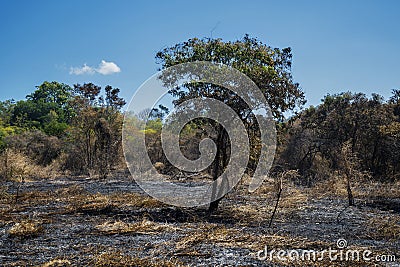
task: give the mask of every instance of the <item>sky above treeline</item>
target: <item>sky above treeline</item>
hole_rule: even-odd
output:
[[[293,55],[293,78],[304,89],[309,105],[317,105],[325,95],[346,91],[370,93],[379,93],[388,99],[392,89],[400,88],[400,36],[399,23],[400,1],[241,1],[101,1],[97,0],[39,1],[1,0],[0,5],[0,60],[1,64],[0,79],[0,100],[13,99],[18,100],[23,99],[44,81],[57,81],[72,85],[78,83],[92,82],[103,87],[109,85],[120,88],[122,97],[129,100],[137,88],[160,68],[155,59],[155,55],[159,50],[194,37],[204,37],[221,38],[225,41],[232,41],[242,38],[246,33],[273,47],[291,47]]]

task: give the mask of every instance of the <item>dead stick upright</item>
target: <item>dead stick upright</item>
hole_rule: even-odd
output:
[[[275,215],[278,205],[282,191],[283,186],[282,177],[284,175],[281,175],[278,182],[277,183],[277,187],[278,191],[276,203],[268,226],[269,229],[271,227],[273,219]]]

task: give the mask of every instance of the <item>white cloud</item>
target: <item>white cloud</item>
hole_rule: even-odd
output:
[[[120,68],[116,63],[112,62],[108,62],[104,60],[102,60],[97,69],[93,67],[89,66],[88,67],[85,63],[82,67],[71,67],[70,70],[70,74],[78,75],[89,74],[99,73],[103,75],[109,75],[115,73],[121,72]]]
[[[78,75],[87,74],[93,74],[95,73],[95,69],[85,64],[84,65],[83,67],[71,67],[69,73],[72,74]]]
[[[113,62],[107,62],[104,60],[103,59],[99,65],[99,67],[95,70],[99,73],[105,75],[107,75],[115,73],[121,72],[121,69]]]

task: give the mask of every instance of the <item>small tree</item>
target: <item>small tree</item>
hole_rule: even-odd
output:
[[[359,166],[357,158],[351,151],[351,143],[352,142],[348,141],[343,144],[343,145],[341,149],[341,153],[340,155],[341,159],[341,163],[340,164],[342,169],[345,176],[348,199],[349,206],[354,206],[354,198],[352,190],[352,181],[354,180],[356,173],[358,170]]]
[[[101,87],[95,85],[91,83],[80,85],[78,84],[74,85],[74,99],[72,102],[76,116],[72,124],[72,138],[71,143],[75,144],[71,149],[71,165],[79,164],[82,166],[69,166],[78,170],[84,170],[97,173],[102,177],[106,177],[112,167],[120,161],[121,149],[121,141],[122,115],[119,110],[125,105],[125,101],[118,96],[120,89],[109,86],[105,86],[105,96],[101,96]],[[76,157],[81,158],[81,160],[75,161]]]

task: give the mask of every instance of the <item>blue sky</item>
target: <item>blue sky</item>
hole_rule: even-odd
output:
[[[345,91],[364,92],[368,94],[376,92],[388,98],[392,88],[400,88],[400,22],[398,16],[400,9],[400,1],[97,1],[40,1],[19,1],[1,0],[0,5],[0,101],[11,98],[22,99],[44,81],[57,81],[69,84],[91,82],[103,86],[108,84],[121,89],[123,97],[129,100],[133,93],[143,82],[157,71],[158,66],[154,58],[156,51],[194,37],[213,37],[225,40],[235,40],[247,33],[274,47],[293,47],[293,79],[301,84],[309,104],[317,105],[325,94]],[[79,75],[79,71],[71,72],[71,68],[81,68],[85,63],[87,72]]]

